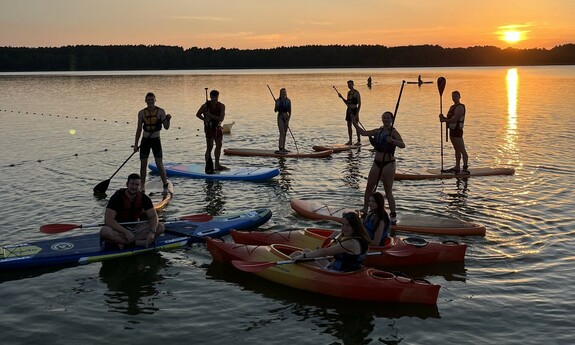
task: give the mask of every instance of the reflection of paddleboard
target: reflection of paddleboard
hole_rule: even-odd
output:
[[[166,196],[162,195],[163,189],[163,184],[161,180],[159,181],[151,181],[146,183],[145,191],[152,201],[157,212],[163,209],[172,201],[174,192],[174,188],[171,182],[168,179],[168,188],[169,192]]]
[[[364,145],[353,145],[337,144],[333,144],[331,145],[317,145],[312,147],[314,151],[323,151],[332,150],[334,154],[340,152],[344,151],[360,148]]]
[[[166,172],[169,176],[179,176],[195,178],[201,178],[215,180],[234,180],[257,181],[266,180],[274,177],[280,174],[280,170],[276,168],[267,168],[245,167],[231,168],[221,171],[217,171],[213,174],[205,174],[205,165],[194,164],[164,163],[164,165]],[[157,166],[152,162],[148,167],[154,172],[158,172]]]
[[[470,235],[484,236],[486,231],[484,226],[474,223],[454,219],[432,216],[408,214],[403,215],[399,214],[397,224],[391,226],[392,230],[418,233],[465,236]],[[292,199],[290,202],[291,207],[300,215],[307,218],[319,220],[329,220],[341,222],[342,214],[348,212],[354,212],[355,210],[350,208],[330,206],[321,201]]]
[[[448,172],[441,172],[441,169],[423,169],[404,171],[396,171],[394,179],[397,180],[411,180],[434,179],[457,178],[462,178],[476,176],[508,175],[513,175],[515,171],[513,168],[469,168],[469,174]]]
[[[228,149],[224,149],[224,154],[228,155],[247,156],[254,156],[277,157],[304,158],[322,158],[330,156],[334,152],[331,150],[327,150],[319,152],[301,153],[295,152],[291,152],[283,154],[275,153],[275,150],[257,149],[245,149],[232,148]]]

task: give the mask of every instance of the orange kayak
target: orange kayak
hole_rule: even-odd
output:
[[[473,236],[485,236],[486,228],[482,225],[476,223],[455,219],[427,215],[409,214],[399,214],[398,220],[397,224],[391,226],[391,230],[415,233],[442,235]],[[295,212],[301,216],[309,219],[322,220],[329,220],[341,223],[343,213],[356,211],[348,207],[337,207],[329,205],[322,201],[316,200],[311,200],[291,199],[290,205]]]
[[[370,252],[376,252],[382,254],[366,256],[365,265],[377,267],[384,266],[404,266],[434,264],[450,262],[459,262],[464,261],[467,245],[452,241],[436,242],[430,242],[420,237],[411,237],[402,239],[398,237],[392,237],[387,239],[386,246],[370,246]],[[322,247],[329,242],[329,237],[338,231],[328,229],[308,228],[303,230],[283,231],[242,231],[232,230],[230,234],[236,243],[260,245],[285,244],[301,248],[316,249]]]
[[[288,255],[301,248],[279,244],[275,244],[268,246],[248,245],[224,242],[220,239],[207,239],[207,246],[214,260],[223,263],[232,263],[235,267],[265,264],[271,264],[271,267],[256,271],[252,270],[259,277],[284,285],[303,290],[336,297],[357,300],[385,302],[417,303],[424,304],[436,304],[440,286],[421,279],[414,279],[396,275],[392,273],[372,268],[365,267],[357,271],[349,272],[339,272],[328,270],[322,267],[319,260],[299,263],[294,263]]]

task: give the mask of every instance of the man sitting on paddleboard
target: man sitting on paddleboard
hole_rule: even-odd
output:
[[[159,223],[158,216],[151,200],[146,194],[140,191],[141,179],[139,175],[134,173],[129,175],[126,184],[126,188],[122,188],[116,191],[109,201],[106,208],[104,221],[105,225],[101,228],[100,233],[101,239],[122,249],[127,245],[148,246],[154,242],[156,237],[160,235],[164,232],[164,228],[163,224]],[[140,222],[140,218],[143,212],[148,220],[137,224],[128,225],[124,223]]]

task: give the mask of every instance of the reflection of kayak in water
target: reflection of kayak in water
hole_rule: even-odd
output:
[[[431,84],[434,82],[432,81],[427,81],[425,82],[406,82],[406,84],[420,84],[418,85],[425,84]]]

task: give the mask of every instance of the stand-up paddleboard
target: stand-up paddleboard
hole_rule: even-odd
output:
[[[432,81],[426,81],[424,82],[406,82],[406,84],[419,84],[417,85],[426,84],[431,84],[434,82]]]
[[[277,153],[273,150],[259,149],[248,149],[231,148],[227,149],[224,149],[224,154],[228,155],[245,156],[253,156],[276,157],[303,158],[324,158],[330,156],[333,152],[333,150],[328,150],[317,152],[300,153],[296,152],[290,152],[283,154]]]
[[[168,179],[168,188],[169,192],[167,195],[163,195],[163,184],[161,180],[159,181],[151,181],[146,183],[145,192],[150,198],[153,204],[156,211],[161,211],[172,201],[174,192],[174,188],[172,183]]]
[[[245,167],[230,168],[222,171],[215,171],[214,174],[205,174],[205,165],[197,164],[163,163],[168,176],[178,176],[194,178],[200,178],[212,180],[233,180],[256,181],[261,181],[269,179],[279,175],[281,171],[277,168],[267,168]],[[150,163],[149,167],[153,172],[158,173],[159,171],[155,163]]]
[[[426,234],[450,235],[467,236],[485,236],[486,229],[484,226],[474,223],[454,219],[439,217],[422,215],[406,214],[399,214],[397,224],[391,226],[392,230]],[[302,217],[319,220],[328,220],[341,222],[342,214],[348,212],[356,212],[351,208],[330,206],[321,201],[292,199],[290,202],[292,209]]]
[[[165,233],[157,238],[155,244],[149,247],[126,247],[122,249],[102,243],[98,232],[94,233],[75,236],[54,238],[32,242],[0,246],[0,271],[53,266],[72,266],[92,263],[110,259],[140,254],[145,252],[176,248],[192,243],[203,242],[205,237],[221,237],[228,234],[231,229],[250,229],[258,227],[269,220],[272,215],[272,210],[264,208],[215,216],[204,214],[187,216],[197,220],[165,222]]]
[[[513,168],[469,168],[469,174],[460,172],[459,173],[447,172],[442,172],[441,169],[425,169],[402,171],[396,171],[394,178],[396,180],[413,180],[434,179],[457,178],[461,178],[479,176],[511,175],[512,175],[516,172]]]
[[[311,148],[315,151],[325,151],[332,150],[334,154],[335,153],[336,153],[349,150],[361,148],[364,145],[353,145],[337,144],[333,144],[331,145],[316,145]]]

